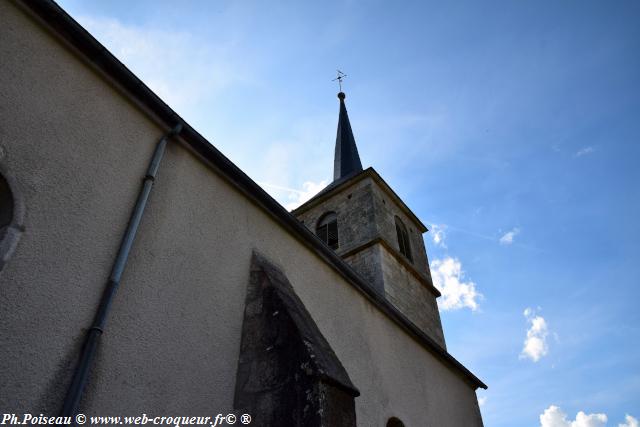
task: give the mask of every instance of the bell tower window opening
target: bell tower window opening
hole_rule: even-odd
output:
[[[335,212],[329,212],[324,215],[320,219],[316,228],[316,235],[322,240],[330,247],[335,250],[339,247],[338,231],[337,216]]]
[[[398,243],[400,252],[410,261],[413,261],[411,251],[409,236],[406,227],[399,217],[395,216],[395,221],[397,236]]]

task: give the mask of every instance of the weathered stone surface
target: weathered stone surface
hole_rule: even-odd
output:
[[[439,312],[436,301],[431,291],[418,281],[415,276],[399,263],[393,255],[380,244],[379,248],[383,281],[385,285],[385,293],[388,300],[393,304],[413,322],[444,348],[446,348]]]
[[[381,294],[397,307],[410,320],[444,348],[446,348],[438,309],[433,288],[424,241],[420,232],[421,226],[398,205],[397,201],[370,176],[366,176],[360,180],[356,177],[328,191],[323,201],[307,209],[304,205],[298,209],[298,218],[314,232],[318,220],[327,212],[336,212],[338,222],[339,248],[335,251]],[[400,254],[395,224],[396,215],[407,227],[412,256],[411,260]]]
[[[382,295],[384,295],[384,278],[382,270],[382,264],[380,250],[380,245],[371,245],[350,255],[344,256],[344,260],[350,265]]]
[[[422,235],[419,230],[419,225],[414,222],[411,218],[402,211],[396,203],[391,200],[379,186],[374,184],[372,187],[372,195],[376,220],[377,234],[390,244],[394,248],[399,251],[399,245],[397,239],[395,224],[395,217],[398,216],[407,227],[413,259],[411,263],[418,272],[425,275],[431,281],[427,255]]]
[[[378,234],[375,215],[375,204],[371,180],[365,179],[343,190],[339,189],[332,197],[321,204],[297,216],[314,233],[319,219],[326,213],[333,211],[338,215],[339,246],[336,252],[341,255],[376,238]]]
[[[260,426],[271,426],[352,427],[356,425],[354,397],[360,395],[342,365],[289,283],[285,275],[276,267],[259,254],[254,253],[251,266],[250,281],[247,292],[237,375],[234,406],[239,412],[252,414],[253,424]]]

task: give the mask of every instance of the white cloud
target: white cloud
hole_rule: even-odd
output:
[[[545,320],[542,316],[536,315],[535,310],[526,307],[524,314],[530,326],[527,332],[520,358],[527,358],[535,362],[539,361],[544,356],[548,354],[548,350],[547,337],[549,333],[547,324]]]
[[[607,422],[607,416],[604,414],[590,414],[588,415],[581,411],[577,413],[575,421],[567,420],[567,415],[561,411],[561,409],[554,405],[550,405],[540,416],[540,421],[541,427],[605,427]]]
[[[433,241],[435,245],[440,247],[447,248],[445,240],[446,238],[446,234],[445,230],[447,226],[443,224],[437,225],[439,224],[431,224],[430,232]]]
[[[514,228],[510,231],[504,234],[499,240],[500,244],[505,245],[510,245],[513,243],[515,236],[519,234],[520,233],[520,229],[516,227],[517,228]]]
[[[266,190],[288,210],[293,210],[310,199],[327,186],[327,180],[323,180],[317,183],[309,181],[303,183],[301,190],[273,184],[265,182],[259,182],[258,184],[266,188]]]
[[[593,147],[587,146],[589,147],[584,147],[579,150],[575,153],[575,157],[580,157],[586,155],[591,154],[595,151]]]
[[[566,414],[557,406],[551,405],[539,416],[541,427],[605,427],[608,420],[607,415],[602,413],[588,414],[580,410],[576,415],[575,420],[568,420]],[[635,418],[627,414],[625,418],[625,424],[618,424],[618,427],[638,427],[638,420]]]
[[[476,289],[476,284],[471,281],[463,282],[464,276],[460,262],[457,258],[447,257],[446,258],[434,260],[431,264],[431,272],[434,285],[442,294],[442,298],[438,299],[438,303],[443,310],[453,310],[467,307],[474,311],[478,309],[478,300],[483,297]]]
[[[625,417],[625,423],[617,425],[619,426],[617,427],[639,427],[639,420],[627,414]]]
[[[478,398],[478,403],[480,407],[483,407],[486,403],[488,398],[485,396],[483,396]]]

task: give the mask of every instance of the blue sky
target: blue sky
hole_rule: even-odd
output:
[[[636,426],[640,413],[640,316],[639,312],[640,206],[640,5],[637,1],[399,2],[111,1],[62,0],[60,4],[211,142],[287,207],[291,207],[330,181],[338,110],[335,68],[346,71],[347,106],[364,167],[373,166],[431,229],[425,236],[433,273],[445,295],[440,302],[448,350],[490,386],[479,394],[486,427],[549,427]]]

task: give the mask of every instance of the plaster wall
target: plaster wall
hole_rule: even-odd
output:
[[[355,400],[359,426],[383,426],[390,416],[398,416],[408,426],[482,426],[474,388],[386,317],[333,269],[185,147],[172,142],[168,148],[104,334],[81,410],[90,415],[212,415],[231,411],[251,253],[255,248],[282,268],[362,395]],[[7,411],[57,414],[86,331],[91,322],[153,148],[164,130],[44,29],[9,2],[0,2],[0,141],[2,169],[12,176],[25,204],[25,231],[14,253],[0,273],[0,407]]]

